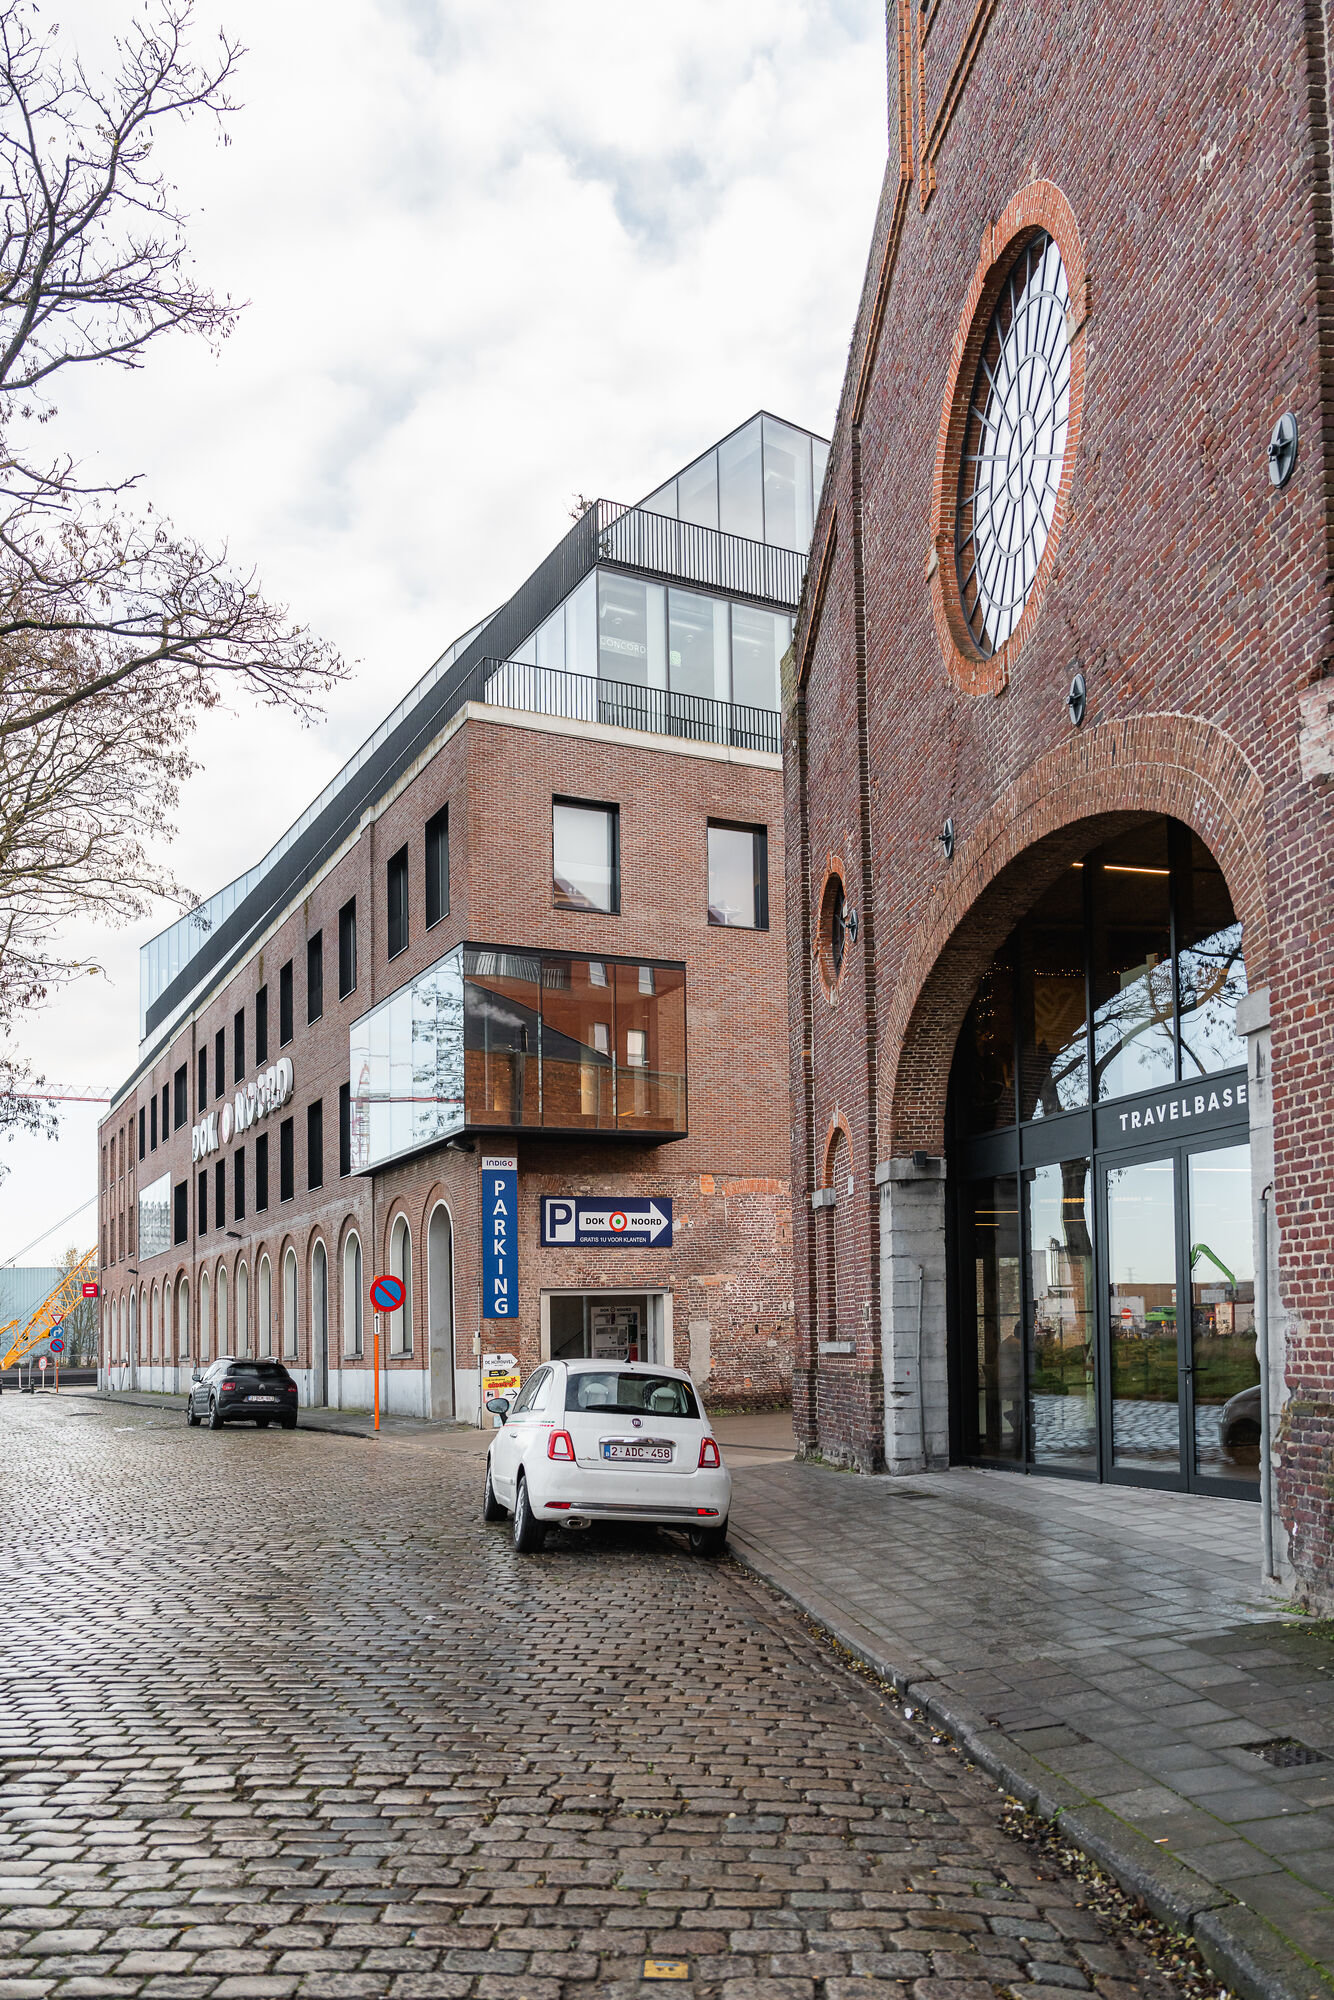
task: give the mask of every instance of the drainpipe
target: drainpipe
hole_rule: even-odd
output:
[[[1259,1266],[1256,1298],[1257,1338],[1260,1369],[1260,1490],[1262,1513],[1263,1574],[1266,1580],[1275,1581],[1272,1499],[1270,1355],[1269,1340],[1269,1201],[1272,1188],[1272,1182],[1261,1193],[1259,1215]]]
[[[925,1410],[925,1395],[923,1373],[923,1332],[925,1275],[923,1266],[919,1264],[917,1278],[916,1345],[916,1359],[918,1386],[918,1419],[920,1452],[923,1472],[928,1469]]]

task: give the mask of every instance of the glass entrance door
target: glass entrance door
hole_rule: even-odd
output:
[[[1188,1158],[1188,1198],[1192,1430],[1195,1479],[1205,1482],[1228,1480],[1247,1493],[1258,1491],[1260,1460],[1260,1397],[1254,1311],[1254,1277],[1249,1146],[1242,1145],[1191,1153]]]
[[[1178,1334],[1178,1255],[1176,1159],[1170,1155],[1105,1170],[1108,1334],[1104,1428],[1112,1471],[1142,1477],[1148,1473],[1178,1483],[1181,1473],[1181,1363]]]

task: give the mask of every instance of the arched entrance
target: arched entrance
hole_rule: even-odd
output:
[[[430,1416],[437,1420],[453,1419],[455,1412],[453,1305],[452,1223],[448,1207],[442,1202],[437,1204],[430,1217],[427,1244],[428,1279]]]
[[[1235,1017],[1246,990],[1241,928],[1222,871],[1200,837],[1179,821],[1144,817],[1062,862],[986,964],[955,1046],[946,1123],[947,1292],[950,1458],[966,1463],[1246,1497],[1259,1492],[1259,1415],[1246,1055]]]

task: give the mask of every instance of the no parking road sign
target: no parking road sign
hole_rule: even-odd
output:
[[[402,1280],[392,1275],[380,1275],[374,1279],[370,1288],[370,1302],[377,1311],[390,1312],[399,1310],[404,1303],[405,1288]]]
[[[545,1247],[578,1246],[605,1247],[620,1245],[671,1247],[673,1241],[672,1198],[629,1196],[609,1198],[543,1197],[541,1209],[541,1244]]]
[[[63,1353],[65,1344],[62,1336],[54,1335],[50,1339],[48,1345],[51,1353],[57,1355]]]

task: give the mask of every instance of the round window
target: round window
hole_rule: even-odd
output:
[[[1054,518],[1067,449],[1070,419],[1072,355],[1069,328],[1070,292],[1060,250],[1049,234],[1030,236],[1005,277],[979,356],[964,432],[955,538],[958,584],[963,613],[973,642],[984,657],[993,655],[1015,631],[1031,593]]]
[[[843,970],[848,942],[855,937],[855,923],[849,914],[845,886],[840,875],[831,872],[825,883],[819,913],[817,958],[821,978],[826,989],[831,995],[838,984]]]

